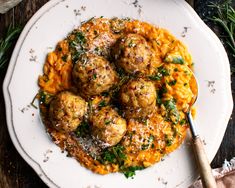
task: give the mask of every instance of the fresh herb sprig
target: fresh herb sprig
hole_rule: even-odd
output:
[[[120,145],[115,145],[117,146],[114,146],[110,148],[105,151],[104,152],[102,156],[101,155],[103,163],[107,162],[119,164],[121,166],[123,165],[126,158],[126,156],[124,152],[125,148],[124,147]]]
[[[14,43],[15,41],[18,37],[22,30],[22,28],[17,26],[18,27],[12,27],[14,26],[10,25],[7,30],[7,31],[5,35],[1,40],[0,38],[0,69],[4,68],[7,64],[9,62],[10,54],[9,56],[9,51]]]
[[[235,11],[233,7],[232,6],[232,2],[231,0],[227,0],[222,3],[219,4],[215,3],[211,3],[209,6],[216,9],[217,13],[218,14],[210,19],[222,26],[227,35],[226,40],[226,42],[231,49],[233,53],[234,58],[235,56],[235,39],[234,41],[235,35]]]
[[[134,178],[132,177],[136,175],[135,171],[136,172],[138,170],[142,170],[145,168],[141,166],[131,166],[123,170],[123,172],[126,178]]]

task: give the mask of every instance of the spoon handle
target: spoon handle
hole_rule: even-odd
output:
[[[216,182],[214,176],[213,178],[211,167],[209,163],[204,149],[203,144],[199,136],[197,136],[193,138],[193,146],[199,169],[201,178],[202,179],[202,183],[204,188],[217,188]]]

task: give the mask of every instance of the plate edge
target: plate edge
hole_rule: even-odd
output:
[[[7,106],[12,103],[10,101],[9,89],[9,85],[11,81],[11,77],[14,71],[14,67],[16,63],[16,58],[20,48],[24,40],[25,36],[30,30],[30,29],[39,18],[45,13],[58,4],[65,0],[51,0],[41,7],[33,16],[27,23],[18,40],[14,50],[12,54],[8,69],[4,80],[3,87],[3,92],[5,101],[6,115],[8,131],[10,135],[12,141],[15,147],[22,157],[34,170],[39,176],[48,186],[53,187],[60,187],[48,178],[43,171],[39,164],[35,161],[26,153],[22,147],[21,147],[13,128],[12,115],[11,109]],[[198,22],[202,25],[202,30],[209,31],[209,35],[216,40],[216,42],[220,51],[229,66],[228,58],[223,46],[213,31],[207,26],[190,6],[183,0],[181,0],[182,6],[185,10],[187,10],[194,20]],[[229,87],[225,87],[230,89],[228,100],[233,101],[231,91],[231,77],[228,83]],[[232,103],[229,103],[228,109],[226,114],[230,114],[232,113],[233,106]],[[223,133],[219,138],[221,144],[221,142],[227,126],[225,126]],[[228,115],[224,122],[227,124],[230,117],[230,115]],[[230,69],[227,65],[227,71],[230,71]],[[213,155],[213,158],[216,153],[216,151]],[[219,146],[218,146],[216,150],[217,151]],[[178,4],[178,2],[174,0]]]

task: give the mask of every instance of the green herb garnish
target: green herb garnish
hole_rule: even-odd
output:
[[[178,72],[178,68],[174,68],[174,72]]]
[[[157,75],[149,76],[149,79],[154,80],[161,80],[161,77],[156,74]]]
[[[97,78],[97,74],[95,72],[93,75],[93,79],[96,79]]]
[[[67,62],[67,59],[68,55],[66,54],[62,56],[61,59],[65,62]]]
[[[172,63],[177,64],[184,64],[184,61],[182,57],[173,57]]]
[[[227,35],[226,38],[226,42],[231,49],[233,53],[234,58],[235,56],[235,39],[234,41],[235,33],[235,11],[233,7],[232,6],[232,2],[231,0],[227,0],[223,2],[225,3],[216,4],[218,3],[212,3],[208,6],[215,8],[217,13],[217,15],[210,19],[213,21],[219,24],[223,28]]]
[[[77,61],[81,56],[81,55],[85,53],[86,38],[85,35],[82,31],[75,31],[72,33],[73,39],[68,39],[69,45],[72,55],[72,59],[73,63],[76,63]]]
[[[39,95],[39,103],[47,106],[48,105],[49,105],[51,101],[53,98],[54,97],[50,94],[44,91],[40,91],[38,95]]]
[[[160,79],[164,76],[169,76],[169,71],[162,66],[160,67],[159,67],[156,74],[148,77],[150,78],[148,79],[155,80],[162,80]]]
[[[149,148],[154,140],[154,136],[152,135],[151,134],[148,140],[148,143],[147,144],[143,144],[141,147],[142,151],[143,150],[149,149]]]
[[[165,106],[167,112],[166,115],[167,120],[169,120],[175,124],[177,124],[179,122],[179,118],[180,118],[179,112],[176,106],[175,100],[173,99],[169,100],[167,100],[164,102],[164,106]]]
[[[105,150],[101,156],[101,162],[105,163],[108,162],[118,164],[121,166],[123,166],[124,162],[126,158],[126,156],[124,152],[125,148],[124,147],[120,145],[115,145],[117,146],[114,146]]]
[[[4,38],[0,39],[0,69],[4,68],[7,64],[9,62],[10,54],[10,50],[13,45],[18,37],[22,29],[21,27],[14,27],[11,25],[10,25],[7,30],[6,34],[5,34]]]
[[[168,82],[168,85],[173,86],[177,83],[177,80],[173,80],[173,81]]]
[[[107,97],[109,96],[109,92],[105,92],[101,93],[102,96]]]
[[[171,138],[167,135],[165,133],[165,142],[167,147],[168,145],[168,147],[172,145],[173,143],[173,138]]]
[[[134,178],[132,177],[136,175],[135,171],[139,170],[143,170],[145,168],[141,166],[130,166],[130,167],[123,169],[122,173],[124,173],[125,177],[128,178]]]
[[[162,103],[162,99],[164,94],[167,93],[167,89],[165,83],[157,92],[156,90],[157,94],[157,99],[156,100],[158,105],[161,105]]]
[[[109,125],[112,121],[113,120],[105,120],[105,125]]]
[[[107,105],[105,100],[103,100],[99,103],[98,107],[103,107]]]
[[[180,125],[182,125],[186,124],[186,119],[182,119],[180,122]]]
[[[167,55],[164,60],[164,61],[168,63],[179,64],[184,64],[185,63],[183,58],[181,56]]]
[[[82,32],[76,32],[75,35],[76,38],[74,39],[81,44],[82,44],[86,43],[86,39],[84,33]]]
[[[89,134],[89,123],[86,121],[82,121],[75,132],[77,136],[82,137],[83,137],[88,134]]]

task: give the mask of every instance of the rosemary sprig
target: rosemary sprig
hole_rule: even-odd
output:
[[[226,42],[231,49],[233,54],[232,54],[235,58],[235,39],[234,41],[235,35],[235,11],[232,6],[232,1],[230,0],[225,0],[224,2],[219,4],[213,3],[212,3],[208,6],[215,8],[217,12],[217,15],[211,18],[211,20],[217,23],[222,26],[227,35],[226,40]]]
[[[9,56],[9,51],[14,43],[15,41],[15,39],[17,39],[22,29],[23,28],[16,26],[18,27],[13,27],[11,24],[8,28],[6,33],[4,37],[0,39],[0,69],[4,68],[7,64],[9,62],[10,54]]]

